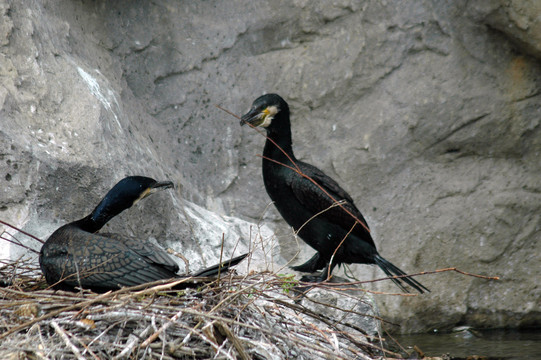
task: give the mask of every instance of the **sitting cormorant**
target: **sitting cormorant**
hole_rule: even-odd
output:
[[[120,287],[137,285],[158,280],[179,277],[176,273],[179,269],[177,263],[161,248],[148,242],[116,234],[101,234],[97,233],[109,220],[142,199],[157,191],[174,187],[171,181],[159,182],[151,178],[139,176],[129,176],[117,183],[106,195],[90,215],[60,227],[50,236],[41,249],[39,259],[41,269],[48,284],[57,289],[72,290],[77,287],[90,289],[100,292],[119,289]],[[224,271],[240,262],[247,254],[229,260],[196,273],[191,276],[212,276]]]
[[[266,190],[278,210],[287,223],[292,227],[305,242],[318,252],[306,263],[291,268],[303,272],[313,272],[325,268],[319,277],[304,276],[303,281],[325,281],[336,265],[343,263],[377,264],[388,276],[399,275],[406,275],[403,271],[379,255],[366,222],[350,195],[331,178],[315,167],[296,159],[293,153],[290,123],[290,114],[288,104],[277,94],[267,94],[256,99],[248,113],[241,117],[241,125],[248,124],[265,128],[267,136],[263,154],[263,178]],[[421,293],[429,290],[413,278],[391,278],[402,290],[407,291],[402,282],[406,283]]]

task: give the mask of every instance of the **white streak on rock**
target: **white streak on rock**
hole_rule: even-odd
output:
[[[97,80],[84,70],[81,67],[77,66],[77,70],[82,79],[84,80],[88,87],[90,91],[100,102],[104,107],[107,110],[112,114],[121,132],[122,132],[122,127],[120,123],[119,119],[112,107],[112,102],[119,109],[119,105],[114,93],[111,89],[106,89],[106,96],[104,93],[100,85]],[[99,71],[95,70],[100,74]]]

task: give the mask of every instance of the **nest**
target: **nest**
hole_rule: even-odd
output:
[[[179,291],[171,288],[183,280],[162,281],[100,294],[82,291],[75,293],[48,290],[34,262],[18,261],[6,264],[0,271],[8,286],[0,287],[0,359],[42,359],[57,358],[98,359],[324,359],[370,359],[384,354],[379,336],[366,333],[353,318],[366,317],[373,319],[375,315],[359,313],[356,308],[342,309],[334,303],[323,303],[317,296],[311,297],[312,291],[339,292],[341,297],[353,297],[361,303],[367,303],[363,292],[353,295],[351,290],[339,287],[326,287],[301,293],[296,282],[292,277],[263,272],[240,276],[230,272],[217,279],[199,279],[198,287]],[[322,313],[317,306],[331,307],[332,313]]]

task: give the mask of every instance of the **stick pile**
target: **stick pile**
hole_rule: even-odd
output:
[[[231,272],[211,282],[201,280],[200,288],[177,291],[170,289],[181,280],[163,281],[101,294],[86,292],[73,293],[49,290],[34,262],[20,261],[2,265],[0,276],[4,283],[0,290],[0,359],[49,359],[53,358],[76,359],[327,359],[370,359],[383,355],[379,334],[367,334],[355,319],[374,316],[361,313],[357,308],[342,309],[335,304],[322,303],[321,298],[310,296],[316,292],[342,292],[338,295],[353,297],[360,303],[366,302],[365,293],[337,287],[323,287],[305,292],[293,279],[268,272],[254,273],[241,277]],[[333,311],[323,313],[318,307],[327,307]]]

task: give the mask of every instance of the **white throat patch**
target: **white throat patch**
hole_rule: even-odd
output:
[[[265,109],[263,113],[264,115],[264,119],[260,126],[265,128],[271,125],[272,121],[273,120],[275,115],[278,113],[279,109],[275,106],[270,106]]]

